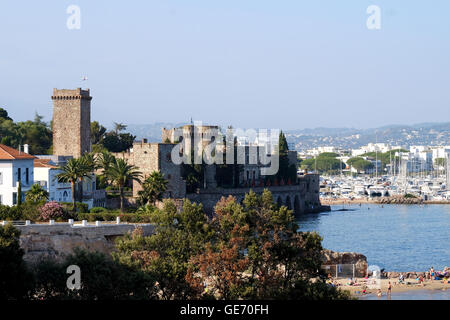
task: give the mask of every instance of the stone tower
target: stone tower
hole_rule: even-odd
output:
[[[76,159],[85,153],[91,151],[90,124],[91,98],[89,89],[85,90],[78,88],[74,90],[60,89],[54,88],[52,97],[53,103],[53,154],[59,156],[72,156]]]

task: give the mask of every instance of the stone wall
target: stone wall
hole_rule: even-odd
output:
[[[115,157],[124,159],[130,164],[137,166],[143,175],[143,180],[155,171],[160,171],[168,181],[168,189],[164,196],[164,197],[175,198],[184,198],[186,193],[186,185],[181,176],[181,166],[173,163],[171,157],[172,150],[176,144],[155,143],[135,142],[133,146],[132,150],[126,152],[113,154]],[[142,188],[141,184],[135,181],[133,183],[133,197],[138,197],[138,193]]]
[[[16,226],[21,231],[20,244],[25,252],[24,260],[31,262],[35,261],[42,257],[50,257],[58,260],[71,253],[77,247],[93,251],[97,251],[105,253],[109,253],[114,250],[114,243],[115,239],[124,235],[129,232],[131,232],[138,227],[142,228],[145,235],[149,235],[153,233],[154,229],[153,225],[147,224],[106,224],[99,226],[91,225],[87,226],[75,225],[71,225],[67,223],[54,224],[56,225],[39,224],[24,226]]]
[[[214,212],[214,207],[219,200],[223,197],[234,196],[239,203],[244,199],[246,193],[252,190],[258,194],[262,194],[265,188],[272,192],[274,201],[280,205],[284,205],[293,210],[296,215],[299,215],[304,213],[313,212],[317,209],[320,209],[320,202],[317,198],[319,205],[317,208],[306,203],[305,199],[310,198],[310,196],[306,194],[307,188],[305,182],[298,185],[262,187],[244,188],[239,188],[221,189],[223,188],[200,190],[196,193],[185,195],[189,200],[198,203],[202,203],[206,213],[211,214]]]

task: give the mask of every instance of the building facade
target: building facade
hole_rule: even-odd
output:
[[[38,158],[34,160],[34,183],[39,185],[46,190],[49,194],[49,201],[68,202],[72,202],[72,192],[70,183],[66,183],[58,182],[57,176],[61,171],[58,166],[57,166],[48,159],[40,159]]]
[[[19,151],[7,146],[0,144],[0,204],[11,206],[16,205],[20,196],[23,201],[26,193],[34,183],[34,161],[35,157],[25,152]],[[22,192],[19,196],[18,189],[19,181],[21,184],[21,188]],[[26,147],[24,151],[28,151]]]

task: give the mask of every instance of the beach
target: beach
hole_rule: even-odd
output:
[[[392,286],[392,294],[394,295],[397,293],[404,293],[412,291],[422,291],[426,290],[435,291],[445,291],[450,290],[450,284],[443,283],[443,280],[425,280],[422,286],[417,279],[406,279],[403,284],[398,284],[398,278],[391,278],[389,279],[380,279],[380,287],[383,296],[386,296],[389,282],[391,282]],[[349,291],[353,297],[358,298],[370,295],[376,296],[378,288],[366,288],[366,294],[362,293],[364,289],[367,284],[367,280],[363,278],[356,278],[356,285],[348,285],[349,279],[342,279],[336,280],[339,285],[337,286],[342,290]]]

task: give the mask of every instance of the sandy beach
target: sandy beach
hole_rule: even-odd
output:
[[[392,294],[411,291],[416,290],[450,290],[450,284],[446,284],[441,280],[425,280],[423,284],[421,285],[418,280],[412,279],[406,279],[403,284],[398,284],[398,278],[392,278],[388,279],[381,279],[380,281],[382,294],[386,297],[389,281],[392,285]],[[356,285],[348,285],[349,279],[343,279],[337,280],[338,286],[341,290],[345,290],[351,293],[353,297],[360,297],[364,296],[363,290],[367,285],[367,280],[363,278],[356,278]],[[366,288],[366,295],[376,295],[378,290],[377,288]]]

